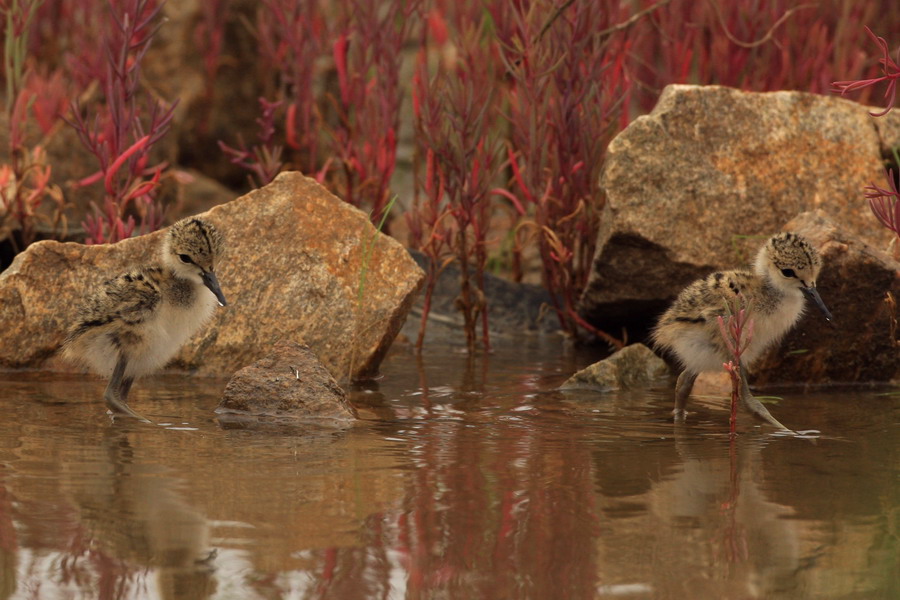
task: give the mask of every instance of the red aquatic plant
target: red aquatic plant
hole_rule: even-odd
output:
[[[343,13],[332,43],[332,57],[336,71],[338,89],[328,97],[336,113],[337,121],[331,129],[332,147],[339,164],[334,185],[344,200],[355,206],[369,208],[372,223],[380,223],[390,198],[390,184],[396,165],[400,110],[403,97],[403,89],[399,82],[403,46],[421,23],[421,0],[388,0],[378,3],[362,0],[350,0],[341,6]],[[389,218],[385,223],[386,231],[391,227]]]
[[[714,2],[710,1],[664,0],[642,3],[647,12],[644,17],[630,26],[629,31],[633,44],[628,61],[629,69],[637,84],[634,91],[635,105],[647,111],[653,107],[662,88],[670,83],[719,84],[757,91],[767,91],[789,89],[828,93],[837,75],[867,77],[873,71],[858,48],[864,36],[861,24],[880,18],[896,19],[897,11],[851,0],[828,0],[798,3],[776,0]]]
[[[878,45],[882,52],[882,57],[879,61],[883,75],[879,77],[866,79],[834,82],[834,89],[842,94],[870,87],[882,83],[886,84],[884,96],[886,100],[885,108],[879,112],[870,114],[874,117],[884,116],[892,109],[896,100],[896,90],[897,82],[900,77],[900,66],[890,55],[887,42],[866,27],[865,29],[870,38]],[[865,188],[865,196],[873,213],[882,224],[900,237],[900,196],[893,171],[889,169],[886,174],[889,187],[884,189],[873,182]],[[900,50],[898,50],[898,60],[900,60]]]
[[[205,133],[209,126],[209,119],[214,103],[215,87],[222,60],[226,29],[226,25],[230,15],[230,0],[206,0],[199,4],[199,19],[193,33],[195,46],[199,51],[202,61],[204,77],[204,92],[203,113],[199,126],[201,131]]]
[[[848,93],[884,83],[886,87],[884,93],[885,107],[881,112],[869,113],[876,117],[883,116],[893,108],[896,98],[896,93],[897,82],[900,77],[900,66],[890,55],[887,42],[882,38],[874,34],[869,28],[865,26],[865,30],[869,36],[878,46],[882,53],[882,57],[879,61],[883,75],[879,77],[856,80],[837,81],[833,82],[834,90],[843,96]],[[898,50],[898,60],[900,60],[900,50]]]
[[[873,182],[865,188],[865,196],[873,213],[882,224],[900,237],[900,196],[893,170],[889,169],[885,175],[889,183],[889,188],[882,188]]]
[[[442,172],[435,166],[435,154],[433,149],[425,149],[424,173],[418,168],[413,204],[404,216],[408,227],[408,244],[422,252],[426,261],[422,312],[416,346],[417,351],[422,351],[434,291],[440,274],[453,260],[451,243],[455,236],[449,215]],[[413,110],[417,129],[436,130],[440,126],[437,122],[442,116],[436,106],[429,107],[424,116],[421,108],[422,98],[427,102],[436,101],[429,93],[427,80],[428,74],[426,65],[427,53],[423,48],[418,55],[418,67],[413,77],[412,92]]]
[[[326,18],[318,0],[263,0],[257,11],[255,32],[259,45],[260,58],[275,81],[264,83],[273,87],[272,92],[285,102],[284,121],[284,143],[287,154],[286,160],[304,172],[323,181],[330,162],[322,158],[322,141],[325,125],[323,121],[316,88],[312,83],[323,76],[322,62],[328,53],[328,31]]]
[[[611,38],[608,33],[612,19],[624,19],[610,2],[609,10],[599,11],[592,2],[575,0],[561,13],[554,2],[539,1],[524,5],[510,2],[502,56],[510,82],[506,115],[510,125],[508,163],[512,177],[508,197],[519,199],[513,205],[523,218],[528,210],[531,216],[522,222],[532,230],[541,255],[543,283],[552,292],[553,304],[562,328],[574,337],[584,327],[616,346],[618,341],[582,321],[575,308],[591,270],[602,200],[597,185],[607,143],[618,130],[632,87],[623,63],[630,47],[627,37]]]
[[[500,164],[496,104],[497,61],[491,55],[493,48],[483,21],[462,23],[458,32],[458,60],[449,65],[441,63],[433,76],[429,73],[426,60],[419,61],[414,102],[417,140],[422,154],[426,159],[426,196],[424,210],[429,211],[428,222],[443,226],[444,212],[452,222],[452,237],[448,242],[460,270],[460,293],[456,304],[462,312],[468,349],[475,352],[480,324],[482,346],[487,350],[490,345],[484,275],[487,262],[487,240],[493,208],[491,191],[495,184]]]
[[[238,148],[230,146],[220,140],[218,144],[220,148],[229,158],[231,162],[250,172],[248,179],[251,187],[261,187],[271,182],[281,170],[282,164],[281,158],[283,147],[275,141],[275,125],[276,113],[283,101],[271,102],[263,98],[258,98],[261,108],[261,116],[255,119],[259,128],[258,133],[259,143],[253,145],[248,148],[241,135],[238,133]]]
[[[51,134],[68,110],[72,93],[71,88],[60,69],[49,73],[39,73],[32,71],[29,76],[26,85],[33,95],[30,104],[31,108],[30,115],[44,136]]]
[[[30,3],[36,6],[35,15],[31,23],[29,54],[41,68],[50,72],[63,70],[65,79],[81,92],[88,92],[105,70],[107,59],[103,46],[109,21],[102,16],[108,11],[108,2],[104,0],[43,0]]]
[[[113,243],[138,232],[145,233],[159,228],[164,220],[163,210],[156,199],[156,191],[163,173],[167,167],[166,163],[151,164],[151,150],[168,131],[175,105],[167,107],[160,101],[141,93],[140,65],[161,22],[158,17],[161,5],[149,0],[128,0],[107,6],[111,25],[103,41],[106,63],[103,72],[94,73],[102,88],[105,104],[87,108],[77,101],[72,103],[70,122],[84,146],[97,160],[100,170],[81,179],[76,185],[85,186],[99,182],[103,184],[103,205],[92,204],[93,214],[87,216],[84,225],[87,234],[86,243]]]
[[[750,315],[750,307],[744,305],[742,297],[737,297],[732,304],[727,305],[728,315],[717,317],[719,330],[726,347],[731,355],[731,359],[723,365],[725,369],[730,375],[732,386],[730,420],[730,433],[735,436],[736,430],[737,409],[742,386],[740,378],[748,376],[741,371],[742,356],[752,339],[754,322]]]
[[[48,84],[44,89],[45,79],[37,76],[28,63],[29,25],[35,17],[37,4],[22,0],[14,0],[0,5],[1,27],[4,33],[3,56],[3,71],[6,87],[4,110],[8,126],[7,143],[8,163],[0,165],[0,241],[9,239],[14,253],[21,251],[35,240],[37,223],[49,220],[39,209],[49,200],[55,203],[54,217],[49,217],[54,233],[63,218],[64,199],[58,187],[50,183],[51,167],[46,160],[46,154],[40,144],[29,143],[28,126],[33,120],[44,135],[54,125],[58,117],[59,96],[55,93],[59,87]]]

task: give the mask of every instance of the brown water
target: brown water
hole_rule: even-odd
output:
[[[0,598],[174,598],[197,599],[355,598],[566,599],[599,598],[900,598],[900,395],[834,392],[787,395],[772,411],[785,424],[822,431],[818,440],[778,437],[746,422],[734,442],[727,435],[727,409],[723,403],[701,402],[685,427],[675,427],[669,418],[671,392],[665,390],[614,395],[564,395],[551,390],[587,360],[553,346],[521,345],[499,348],[493,356],[472,361],[450,349],[432,351],[420,361],[401,350],[387,360],[380,381],[352,395],[364,422],[344,431],[277,426],[249,429],[217,422],[214,412],[224,382],[169,376],[136,384],[130,404],[159,424],[110,421],[100,400],[102,381],[17,374],[0,374]]]

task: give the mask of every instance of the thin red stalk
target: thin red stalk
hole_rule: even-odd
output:
[[[9,163],[0,166],[0,230],[6,229],[14,252],[22,251],[36,239],[36,223],[49,220],[55,230],[60,220],[65,203],[59,187],[50,184],[51,166],[46,161],[46,154],[41,146],[29,140],[30,117],[34,116],[38,126],[45,133],[54,125],[57,117],[52,107],[59,105],[60,94],[66,91],[59,83],[58,72],[46,80],[33,70],[28,51],[32,34],[31,28],[37,13],[38,3],[21,0],[9,0],[0,6],[0,28],[3,32],[2,72],[6,89],[4,110],[8,127],[6,152]],[[56,204],[54,217],[48,217],[39,209],[47,200],[53,200]]]
[[[742,306],[743,302],[742,297],[737,297],[727,307],[728,314],[724,316],[718,316],[717,321],[721,337],[731,355],[731,359],[723,365],[731,377],[732,385],[730,420],[730,431],[732,436],[736,435],[737,408],[740,396],[741,385],[741,378],[746,376],[741,367],[743,354],[752,339],[753,331],[753,321],[750,317],[750,310],[748,306]]]
[[[220,140],[218,142],[219,147],[229,158],[230,162],[243,168],[251,173],[248,177],[251,187],[261,187],[268,184],[278,175],[283,165],[281,159],[283,148],[280,144],[275,143],[275,124],[277,112],[283,101],[271,102],[260,96],[261,115],[256,120],[258,127],[258,137],[259,143],[248,148],[242,137],[238,134],[238,147],[233,147]]]

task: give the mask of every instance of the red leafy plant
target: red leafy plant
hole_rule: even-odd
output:
[[[741,378],[747,375],[741,371],[742,356],[752,339],[754,322],[750,315],[750,308],[749,303],[745,305],[742,297],[738,296],[732,303],[726,305],[726,315],[717,317],[718,327],[723,340],[732,358],[723,365],[726,371],[730,375],[732,386],[730,420],[730,432],[733,437],[736,433],[737,409],[741,391]]]
[[[884,96],[886,103],[885,107],[882,111],[870,114],[875,117],[884,116],[893,108],[896,98],[896,90],[897,82],[900,77],[900,66],[890,55],[887,42],[882,38],[874,34],[869,28],[865,27],[866,32],[882,51],[883,56],[879,60],[883,74],[882,76],[873,78],[856,80],[838,81],[833,82],[834,90],[843,96],[848,93],[880,84],[886,84]],[[900,60],[900,49],[898,49],[898,60]]]
[[[729,422],[730,430],[729,448],[730,466],[730,493],[727,501],[721,505],[727,516],[727,524],[723,532],[723,540],[725,555],[728,562],[744,561],[748,558],[746,535],[736,518],[737,505],[740,494],[740,482],[736,448],[737,438],[736,426],[737,422],[737,411],[742,387],[742,378],[748,376],[741,368],[743,354],[753,338],[754,321],[751,317],[751,302],[745,302],[743,295],[739,295],[730,302],[726,302],[725,307],[726,314],[717,317],[719,332],[732,358],[722,365],[730,377],[732,385]]]
[[[102,207],[92,203],[93,214],[87,216],[84,225],[87,234],[86,243],[112,243],[131,236],[135,231],[145,233],[160,228],[164,217],[162,208],[156,200],[156,190],[167,164],[150,165],[150,150],[168,132],[175,105],[166,108],[159,100],[141,94],[140,65],[160,24],[158,17],[161,5],[149,0],[125,0],[108,5],[111,26],[103,42],[106,59],[105,72],[94,74],[101,83],[106,105],[98,106],[92,120],[79,102],[73,102],[71,123],[84,147],[98,160],[99,170],[76,184],[84,187],[102,181],[104,196]]]
[[[335,110],[337,120],[331,131],[333,153],[339,162],[335,179],[332,183],[344,200],[356,207],[369,207],[372,223],[381,223],[390,197],[390,185],[396,164],[400,109],[404,92],[399,79],[403,47],[421,21],[421,0],[386,0],[377,3],[366,0],[349,0],[344,3],[339,28],[332,45],[332,55],[337,75],[338,91],[328,97]],[[384,221],[385,232],[389,231],[390,219]]]
[[[886,18],[895,20],[897,12],[889,15],[875,3],[863,3],[852,0],[824,0],[820,2],[790,3],[783,0],[761,0],[753,3],[740,1],[723,2],[679,0],[661,0],[647,5],[640,20],[634,21],[634,17],[621,21],[633,42],[626,62],[637,84],[634,89],[634,105],[648,111],[654,106],[662,88],[671,83],[720,84],[747,90],[764,91],[792,89],[828,93],[837,74],[864,77],[873,71],[858,48],[864,36],[858,24]]]
[[[265,0],[258,10],[255,30],[263,62],[272,66],[273,79],[263,85],[273,88],[274,101],[262,101],[260,145],[248,148],[242,143],[236,149],[219,142],[233,163],[239,164],[255,175],[254,185],[265,185],[285,165],[298,168],[325,184],[351,205],[369,209],[372,223],[381,223],[390,198],[390,184],[396,165],[400,110],[403,99],[400,71],[403,47],[422,20],[419,15],[421,0],[391,0],[379,3],[356,0],[327,5],[314,0]],[[321,64],[330,59],[336,85],[317,86],[313,84],[325,71]],[[278,123],[283,113],[283,129],[275,128],[275,109],[281,107]],[[391,218],[389,214],[383,226],[388,230]],[[335,24],[328,29],[326,16]],[[280,157],[287,150],[284,162]]]
[[[419,150],[425,161],[424,199],[414,207],[415,215],[410,218],[411,230],[417,237],[413,241],[426,255],[430,261],[425,312],[418,340],[421,344],[430,296],[436,274],[447,264],[443,251],[448,248],[458,264],[460,275],[460,291],[456,304],[462,313],[468,350],[475,353],[480,332],[481,345],[486,351],[490,349],[490,340],[484,278],[488,255],[487,240],[493,208],[491,199],[499,169],[500,138],[497,130],[496,59],[492,56],[493,46],[482,19],[477,26],[469,20],[460,24],[458,43],[458,59],[452,64],[439,63],[433,76],[429,74],[427,57],[420,57],[414,87],[414,112]]]
[[[37,3],[21,0],[12,0],[0,6],[4,33],[3,58],[3,71],[6,85],[5,110],[8,127],[8,149],[9,163],[0,165],[0,241],[7,239],[11,242],[13,253],[17,253],[35,241],[37,235],[36,226],[43,221],[49,221],[53,232],[57,231],[61,222],[64,226],[64,199],[60,189],[50,183],[51,168],[46,159],[46,154],[41,145],[29,146],[27,126],[30,122],[29,116],[33,115],[40,130],[46,134],[57,118],[53,103],[58,101],[58,76],[47,80],[38,76],[29,68],[27,58],[29,27],[36,13]],[[40,209],[49,198],[55,207],[50,216]]]
[[[209,127],[209,120],[215,97],[215,89],[222,57],[225,38],[226,25],[230,15],[230,0],[206,0],[199,4],[200,17],[193,33],[195,45],[201,55],[204,77],[204,99],[203,106],[204,112],[201,117],[199,125],[201,131],[205,133]]]
[[[632,86],[623,65],[629,45],[627,38],[610,38],[609,22],[619,14],[614,3],[609,3],[609,10],[598,10],[593,2],[575,0],[563,11],[553,2],[539,0],[528,4],[510,3],[507,12],[502,56],[510,83],[507,89],[506,117],[509,122],[508,164],[513,177],[506,195],[522,217],[519,231],[531,230],[540,252],[543,283],[553,297],[553,306],[563,330],[575,337],[583,327],[619,347],[621,342],[589,325],[578,314],[576,306],[591,270],[602,199],[597,184],[607,144],[618,129]],[[517,236],[517,251],[524,244]]]
[[[865,31],[881,50],[883,56],[878,61],[884,74],[880,77],[856,80],[838,81],[833,83],[834,91],[840,92],[842,96],[848,93],[880,84],[886,84],[884,96],[886,104],[882,111],[870,114],[874,117],[884,116],[891,111],[895,103],[897,82],[900,77],[900,66],[897,62],[900,58],[900,48],[897,60],[891,58],[887,42],[866,27]],[[900,193],[892,170],[888,169],[886,173],[889,188],[882,188],[873,182],[865,188],[865,196],[873,213],[879,221],[898,236],[894,241],[894,245],[900,238]],[[900,261],[900,245],[895,245],[894,250],[895,257]],[[895,150],[894,161],[900,160]]]
[[[324,16],[318,0],[264,0],[259,7],[254,31],[259,44],[260,58],[266,67],[263,72],[271,75],[272,81],[264,81],[263,88],[272,88],[271,94],[285,102],[284,121],[284,143],[288,163],[322,182],[331,162],[322,158],[322,132],[324,125],[315,83],[323,71],[321,65],[327,53],[328,32]]]
[[[893,171],[889,169],[886,176],[889,183],[889,189],[883,188],[873,183],[866,187],[866,197],[873,212],[879,221],[886,227],[900,236],[900,194]]]
[[[434,292],[439,276],[453,260],[451,243],[454,238],[454,232],[446,200],[442,171],[435,168],[435,152],[431,149],[426,149],[424,177],[417,180],[416,191],[411,209],[404,214],[408,229],[409,244],[424,254],[426,260],[422,315],[416,345],[418,352],[422,350]],[[428,92],[422,87],[429,85],[422,82],[422,77],[427,76],[427,70],[420,63],[426,59],[426,54],[423,50],[419,55],[420,66],[414,76],[413,87],[414,110],[417,128],[435,129],[439,126],[435,121],[441,118],[441,114],[436,108],[427,112],[424,117],[428,122],[424,121],[420,106],[420,97]]]
[[[888,183],[888,188],[881,187],[873,182],[865,188],[865,196],[872,211],[878,220],[886,227],[897,235],[892,241],[894,259],[900,260],[900,192],[892,169],[888,169],[886,176]]]
[[[423,293],[423,305],[418,334],[415,346],[420,353],[422,350],[434,292],[439,276],[454,259],[451,246],[454,233],[446,200],[442,171],[435,168],[435,152],[431,149],[417,148],[425,153],[424,175],[419,161],[413,162],[416,169],[415,189],[413,204],[404,216],[408,229],[408,244],[422,252],[425,258],[425,281]],[[423,96],[429,102],[429,78],[427,44],[428,34],[423,32],[423,44],[417,58],[417,68],[413,77],[412,90],[413,110],[417,135],[420,129],[438,129],[442,114],[435,105],[423,114],[421,106]]]
[[[275,126],[276,112],[281,105],[282,101],[270,102],[264,98],[258,98],[263,113],[256,120],[259,129],[258,133],[259,143],[248,148],[239,133],[239,144],[238,148],[231,147],[220,140],[218,143],[223,152],[230,157],[230,161],[250,172],[248,177],[251,187],[261,187],[271,182],[278,174],[283,166],[282,159],[283,146],[275,142]]]

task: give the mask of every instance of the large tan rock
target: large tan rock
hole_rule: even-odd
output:
[[[853,233],[879,248],[887,244],[891,235],[876,225],[863,196],[863,188],[873,181],[883,182],[882,145],[876,125],[867,108],[846,100],[798,92],[753,93],[717,86],[704,87],[673,85],[666,88],[653,112],[634,121],[610,143],[601,182],[606,198],[599,231],[593,272],[581,302],[581,311],[591,322],[614,327],[630,318],[645,322],[664,308],[687,283],[714,270],[749,263],[762,242],[801,212],[822,208]]]
[[[829,324],[815,307],[807,306],[806,314],[798,325],[781,344],[759,359],[753,367],[751,381],[761,386],[782,383],[808,383],[888,381],[900,377],[900,332],[897,327],[900,307],[884,300],[889,292],[895,301],[900,300],[900,264],[885,253],[867,243],[821,211],[803,213],[784,227],[807,237],[820,253],[824,265],[816,284],[820,294],[834,316],[833,324]]]
[[[310,179],[296,173],[283,173],[271,184],[203,214],[226,234],[227,252],[217,273],[229,306],[217,309],[215,316],[177,355],[172,366],[208,375],[227,375],[263,356],[278,338],[307,344],[337,379],[365,377],[375,372],[406,317],[424,276],[399,242],[376,232],[364,213],[344,203]],[[82,299],[94,285],[133,266],[154,261],[163,231],[109,245],[87,246],[73,243],[41,242],[30,246],[0,277],[0,367],[71,368],[58,359],[47,362],[59,347]],[[361,302],[357,302],[362,270],[367,273]],[[368,268],[364,270],[364,253],[373,240]]]

